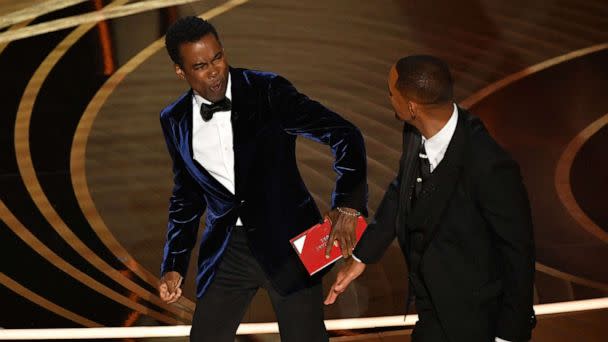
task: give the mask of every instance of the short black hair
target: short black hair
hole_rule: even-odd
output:
[[[165,38],[165,46],[170,57],[175,64],[182,66],[182,62],[179,48],[182,43],[195,42],[210,33],[214,35],[219,42],[219,36],[214,26],[205,20],[195,16],[187,16],[179,19],[168,28]]]
[[[442,104],[453,100],[453,80],[447,64],[438,58],[430,55],[412,55],[400,59],[396,64],[396,69],[398,76],[396,88],[404,93],[414,101],[423,104]]]

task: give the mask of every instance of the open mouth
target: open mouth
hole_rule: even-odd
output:
[[[221,81],[217,81],[217,82],[211,85],[210,89],[214,92],[218,92],[220,91],[222,86],[222,82]]]

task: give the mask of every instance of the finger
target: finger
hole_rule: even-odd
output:
[[[352,248],[353,250],[356,246],[357,242],[357,235],[356,231],[357,225],[357,218],[353,219],[352,226],[351,234],[350,235],[352,243]]]
[[[332,291],[327,296],[324,302],[325,305],[330,305],[335,303],[335,299],[336,300],[338,295],[336,294]]]
[[[179,290],[183,277],[179,276],[180,277],[169,282],[169,289],[172,291],[170,292],[175,292],[178,288]]]
[[[178,288],[175,293],[174,298],[172,299],[168,302],[169,304],[177,302],[180,297],[182,292],[180,288]]]
[[[161,291],[159,294],[160,298],[164,301],[166,302],[168,299],[168,295],[167,291]]]
[[[165,285],[164,283],[159,286],[159,293],[160,297],[164,300],[167,297],[168,293],[166,283]]]
[[[344,292],[350,283],[351,281],[346,278],[340,282],[335,284],[334,289],[333,287],[334,292],[339,293],[340,293]]]
[[[343,235],[340,241],[340,246],[342,254],[342,255],[344,258],[348,258],[349,255],[348,252],[349,247],[347,243],[346,237]]]
[[[345,247],[344,243],[344,239],[345,235],[343,229],[342,230],[343,227],[344,221],[342,217],[338,217],[338,222],[335,227],[334,226],[333,232],[335,232],[334,237],[335,235],[334,245],[335,245],[340,248],[340,250],[343,257],[344,255],[344,247]]]
[[[337,298],[339,294],[334,291],[335,283],[331,288],[324,302],[325,305],[329,305],[334,303]]]
[[[348,272],[340,281],[336,281],[334,288],[334,291],[336,291],[340,293],[344,292],[346,289],[355,278],[355,276],[352,272]]]
[[[349,258],[352,253],[352,251],[353,245],[351,235],[350,233],[346,233],[344,239],[345,243],[345,247],[343,250],[346,254],[345,258]]]
[[[171,298],[172,300],[171,294],[167,293],[166,293],[162,299],[167,303],[170,303]]]
[[[178,279],[170,282],[170,288],[172,292],[175,292],[179,287],[179,283],[182,282]]]
[[[346,289],[346,287],[339,285],[341,284],[336,283],[334,287],[332,292],[333,292],[336,298],[343,293]]]
[[[324,217],[324,222],[325,220],[329,222],[330,225],[333,225],[331,218],[328,213],[326,213],[322,216]]]
[[[175,288],[170,284],[169,285],[168,283],[167,292],[169,296],[175,293]]]
[[[182,292],[181,288],[178,288],[176,292],[176,295],[173,301],[173,302],[177,302],[181,297],[182,296]]]
[[[338,212],[330,212],[329,216],[332,222],[332,227],[339,226],[341,222],[341,214]]]
[[[173,297],[176,295],[177,291],[178,288],[173,287],[175,286],[170,286],[168,290],[170,296]]]
[[[333,228],[332,231],[330,234],[329,240],[328,240],[325,253],[326,258],[329,258],[330,256],[331,248],[332,250],[335,239],[335,234]]]

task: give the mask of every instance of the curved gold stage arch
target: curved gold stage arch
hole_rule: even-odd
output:
[[[167,305],[155,294],[144,289],[109,265],[79,239],[60,217],[48,200],[38,180],[31,157],[29,143],[29,128],[33,107],[42,84],[50,72],[63,55],[85,34],[94,27],[95,23],[80,25],[58,44],[44,60],[37,69],[27,85],[19,104],[15,125],[15,137],[14,135],[16,157],[19,171],[30,196],[42,214],[49,223],[62,238],[90,263],[122,286],[135,293],[140,297],[176,314],[183,321],[187,321],[191,318],[188,314],[174,306]],[[84,278],[84,284],[90,287],[114,300],[121,298],[120,303],[138,311],[167,323],[173,323],[179,321],[162,313],[150,309],[105,287],[100,287],[98,282],[91,282],[89,278]],[[124,4],[128,0],[116,0],[106,7],[115,7]]]
[[[601,241],[608,244],[608,233],[594,222],[581,208],[578,204],[572,192],[570,177],[570,173],[573,162],[580,149],[589,139],[603,127],[608,125],[608,112],[600,118],[592,123],[574,137],[562,154],[557,165],[554,180],[555,187],[560,200],[569,213],[581,227]]]
[[[125,265],[136,274],[152,285],[156,285],[157,278],[132,259],[128,253],[107,228],[95,207],[87,187],[84,165],[84,155],[86,148],[86,140],[95,116],[107,98],[123,78],[153,53],[163,46],[154,46],[155,51],[150,51],[142,57],[138,54],[135,58],[142,58],[140,62],[121,72],[122,68],[108,80],[91,101],[85,112],[76,132],[71,157],[72,183],[82,210],[92,226],[105,244],[113,251],[120,260],[126,260]],[[19,168],[28,189],[32,198],[45,217],[56,230],[69,229],[50,205],[39,184],[34,170],[29,152],[29,141],[28,130],[29,122],[36,95],[46,75],[37,71],[24,93],[24,100],[20,105],[18,118],[15,133],[15,143],[18,159],[20,154],[26,154],[25,158],[19,159]],[[585,49],[574,51],[559,57],[548,60],[511,75],[482,89],[461,103],[466,107],[471,106],[492,93],[520,79],[533,73],[565,61],[607,48],[608,44],[600,44]],[[573,147],[564,151],[555,178],[556,187],[560,193],[560,186],[568,177],[571,164],[575,154],[584,142],[577,141],[578,137],[570,143]],[[568,281],[601,290],[608,291],[608,285],[571,275],[537,263],[537,270]],[[69,48],[70,44],[64,44],[64,40],[43,64],[50,71],[54,65]],[[217,8],[201,15],[206,18],[216,16],[249,0],[242,1],[230,1],[226,3],[227,7],[221,9]],[[591,220],[577,219],[579,223],[583,222],[583,227],[595,236],[605,242],[608,238],[606,232],[599,227],[589,230],[584,225],[594,224]],[[101,259],[91,251],[86,249],[79,249],[86,252],[84,257],[98,259],[91,261],[104,272],[109,271],[106,266],[99,262]],[[18,235],[38,252],[42,248],[33,236]],[[19,227],[20,223],[16,218],[8,224],[13,231],[30,232],[24,227]],[[2,217],[13,216],[0,201],[0,212]],[[195,307],[191,301],[182,301],[188,311]],[[64,232],[64,238],[72,243],[75,236],[70,236],[70,232]],[[568,180],[568,190],[575,207],[581,211],[571,193]],[[26,144],[19,144],[17,137],[18,129],[21,133],[19,141],[25,140]],[[566,202],[560,194],[560,198],[566,207],[576,219]],[[65,261],[58,256],[52,261],[60,264]],[[606,114],[599,122],[604,126],[608,114]],[[592,134],[587,129],[578,136],[589,134],[587,138]],[[0,282],[5,283],[11,282],[0,276]],[[62,270],[71,270],[68,262]],[[125,300],[112,294],[114,300]],[[49,256],[48,251],[43,251],[41,255]],[[78,39],[75,34],[72,38],[74,42]],[[0,53],[5,45],[0,44]],[[595,132],[603,126],[596,126]],[[84,283],[94,283],[87,279]],[[116,279],[120,280],[119,275],[115,274]],[[134,298],[125,298],[133,302]],[[83,193],[78,191],[84,187]],[[129,303],[123,305],[131,307]],[[144,310],[143,314],[150,314]],[[173,319],[172,324],[178,322]],[[125,286],[121,280],[120,285]]]

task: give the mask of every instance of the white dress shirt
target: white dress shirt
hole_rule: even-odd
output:
[[[192,100],[193,112],[193,135],[192,140],[193,154],[193,158],[230,192],[234,194],[235,190],[234,154],[233,145],[233,133],[231,119],[231,111],[221,111],[214,113],[213,117],[205,123],[200,114],[201,103],[208,104],[212,103],[195,92]],[[232,101],[231,84],[231,77],[229,73],[225,97]],[[238,218],[237,225],[242,225],[240,218]]]
[[[449,144],[455,132],[458,119],[458,112],[457,107],[454,103],[454,108],[451,117],[441,130],[431,137],[427,139],[426,137],[422,136],[422,142],[425,148],[430,164],[430,170],[432,173],[441,161],[442,161]]]

